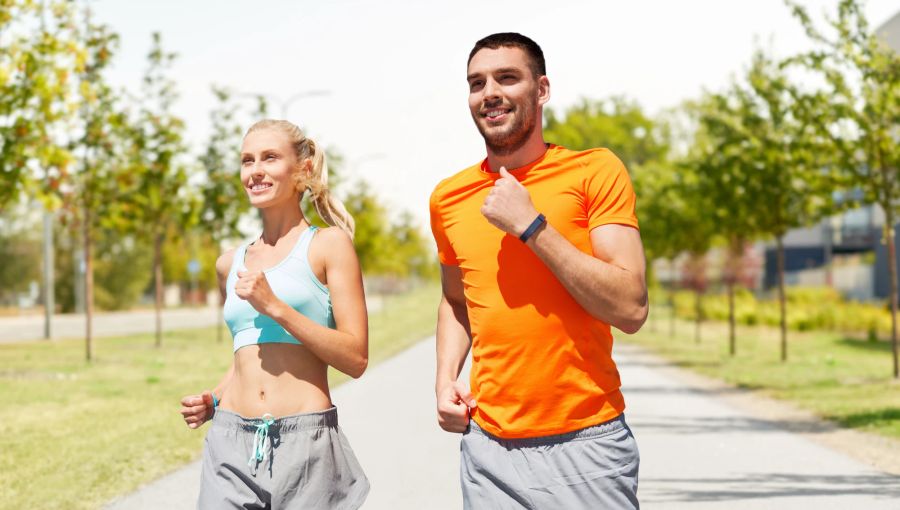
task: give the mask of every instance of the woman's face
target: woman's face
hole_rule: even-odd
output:
[[[252,206],[261,209],[291,201],[298,204],[300,194],[296,188],[294,174],[299,171],[301,166],[288,136],[275,129],[264,129],[250,133],[244,138],[241,154],[241,179]]]

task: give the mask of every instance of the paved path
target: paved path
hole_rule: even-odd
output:
[[[151,310],[139,310],[137,311],[109,312],[96,313],[93,318],[93,329],[95,336],[100,337],[151,332],[155,330],[155,312]],[[43,339],[44,331],[44,315],[23,315],[22,316],[0,317],[0,343]],[[163,311],[162,318],[163,330],[172,330],[214,326],[218,320],[218,307],[189,308],[167,309]],[[81,314],[56,314],[52,320],[54,339],[83,338],[85,329],[85,316]]]
[[[625,385],[628,420],[636,435],[642,455],[640,494],[643,508],[676,509],[808,509],[900,509],[900,477],[882,473],[808,438],[818,428],[810,423],[763,418],[729,398],[733,390],[692,377],[636,347],[619,344],[615,351]],[[436,425],[433,408],[433,338],[370,370],[361,381],[346,383],[334,392],[334,400],[340,409],[342,425],[373,485],[365,509],[461,509],[457,475],[458,437],[441,432]],[[176,510],[193,508],[199,479],[199,463],[194,463],[109,506],[113,510],[156,509]]]

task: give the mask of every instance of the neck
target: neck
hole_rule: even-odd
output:
[[[285,236],[294,228],[306,222],[298,201],[291,204],[266,208],[260,210],[263,225],[262,240],[265,244],[274,245],[280,239]]]
[[[497,152],[487,146],[487,158],[490,170],[497,173],[502,166],[509,170],[524,166],[540,158],[546,152],[547,146],[543,139],[542,129],[538,127],[525,142],[523,145],[509,152]]]

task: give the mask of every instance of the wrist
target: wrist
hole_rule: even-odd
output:
[[[537,213],[536,215],[526,228],[522,230],[518,236],[519,240],[526,243],[541,230],[543,229],[547,222],[546,218],[542,213]]]

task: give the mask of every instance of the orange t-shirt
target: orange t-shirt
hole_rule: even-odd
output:
[[[430,199],[431,224],[441,264],[460,266],[472,336],[471,389],[478,403],[472,418],[486,431],[503,438],[536,437],[570,432],[615,418],[625,410],[618,371],[611,357],[612,337],[609,325],[592,317],[579,305],[545,265],[523,242],[491,225],[479,211],[499,174],[487,171],[486,160],[439,183]],[[637,228],[635,197],[628,173],[621,161],[606,148],[578,152],[552,145],[539,160],[510,172],[527,188],[535,206],[562,235],[584,253],[593,254],[588,232],[603,224],[622,224]]]

